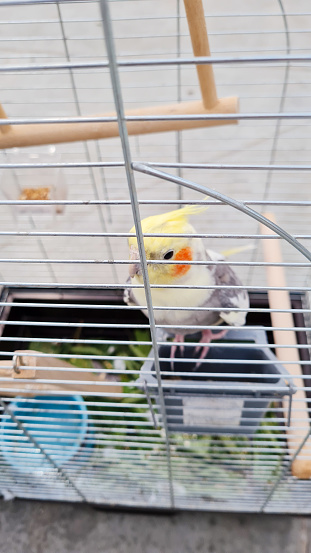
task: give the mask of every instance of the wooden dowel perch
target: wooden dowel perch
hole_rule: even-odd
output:
[[[108,138],[120,136],[117,122],[81,123],[73,123],[43,124],[18,125],[10,127],[10,132],[4,134],[0,132],[0,148],[26,147],[37,145],[51,144]],[[223,99],[218,102],[213,110],[209,111],[205,109],[201,101],[178,103],[167,106],[160,106],[137,109],[128,111],[126,115],[186,115],[216,113],[228,114],[237,112],[237,97]],[[230,119],[230,120],[174,121],[136,121],[127,123],[128,135],[133,135],[181,130],[236,123],[238,121]],[[107,113],[99,115],[110,117],[116,113]]]
[[[185,7],[194,56],[199,57],[205,57],[210,56],[210,51],[202,0],[184,0]],[[216,105],[218,101],[213,69],[212,65],[197,65],[197,70],[203,103],[206,109],[211,110]]]
[[[3,125],[5,126],[0,126],[0,137],[1,135],[1,134],[5,134],[9,132],[11,129],[12,128],[11,125]],[[1,104],[0,105],[0,119],[7,119],[7,117],[6,113],[3,108]]]
[[[30,397],[36,395],[37,392],[47,391],[56,393],[60,391],[83,392],[91,394],[95,392],[120,394],[120,398],[122,394],[122,386],[117,381],[105,386],[106,374],[93,372],[74,371],[74,366],[66,361],[52,357],[40,357],[40,352],[29,350],[19,350],[15,352],[17,361],[16,370],[13,366],[13,361],[6,360],[0,361],[0,378],[8,378],[8,380],[0,381],[1,395],[6,396],[25,396]],[[41,379],[53,381],[48,383],[38,382]],[[75,383],[82,380],[84,384]],[[50,370],[46,370],[46,367],[50,367]],[[60,368],[64,370],[52,370]],[[43,366],[45,370],[40,370]],[[37,355],[28,355],[33,353]],[[9,364],[11,367],[7,368]]]
[[[23,147],[70,142],[110,138],[119,136],[118,122],[96,123],[79,123],[26,124],[7,126],[0,126],[0,148],[4,149],[16,147]],[[238,112],[238,97],[230,97],[218,99],[212,65],[197,65],[197,71],[200,85],[202,100],[191,102],[184,102],[167,105],[133,109],[126,112],[126,116],[171,115],[181,116],[188,115],[233,114]],[[237,119],[222,119],[224,120],[152,121],[145,121],[127,122],[128,135],[136,135],[161,132],[177,131],[237,123]],[[186,12],[193,49],[194,56],[210,56],[210,51],[203,7],[202,0],[184,0]],[[0,119],[7,118],[3,108],[0,112]],[[115,116],[114,112],[99,115],[103,117]]]
[[[276,355],[293,377],[293,384],[298,388],[293,397],[291,424],[287,431],[287,438],[289,453],[293,456],[306,436],[310,428],[310,424],[305,391],[303,390],[304,384],[297,345],[296,335],[294,329],[294,322],[292,313],[270,312],[272,326],[284,329],[284,330],[273,330],[274,341],[276,345]],[[292,475],[302,479],[309,479],[311,475],[311,440],[310,437],[292,464]],[[289,292],[285,290],[268,290],[269,305],[271,309],[282,309],[291,310],[291,305]],[[270,263],[282,263],[281,245],[279,240],[263,240],[264,261]],[[267,286],[286,287],[286,280],[283,266],[267,266]],[[271,230],[262,225],[261,229],[262,235],[271,234]],[[265,212],[264,216],[272,221],[276,222],[273,214]],[[288,408],[288,400],[284,399],[283,404],[285,418]],[[288,348],[277,348],[278,345],[293,346]]]

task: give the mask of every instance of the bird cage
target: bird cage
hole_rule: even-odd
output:
[[[183,509],[279,513],[311,513],[310,374],[310,207],[309,180],[311,75],[308,42],[311,14],[307,0],[222,3],[202,0],[140,1],[0,0],[1,105],[0,110],[0,329],[0,491],[4,499],[22,498],[84,502],[94,505],[171,511]],[[203,326],[181,324],[178,312],[219,312],[219,307],[186,303],[188,291],[209,289],[230,295],[231,286],[198,282],[153,284],[148,269],[159,260],[146,257],[144,219],[187,207],[200,206],[191,219],[195,234],[167,233],[166,238],[203,239],[206,248],[224,255],[208,257],[208,261],[178,260],[176,266],[206,266],[208,271],[233,269],[250,300],[246,322],[228,327],[222,320],[201,360],[196,354]],[[143,283],[127,282],[130,263],[128,241],[136,238]],[[184,338],[171,344],[172,324],[158,324],[160,309],[174,310]],[[162,288],[168,298],[179,292],[180,305],[153,305],[153,288]],[[125,289],[133,291],[144,288],[146,305],[126,303]],[[237,314],[244,311],[238,304],[230,309]],[[213,323],[203,328],[214,333]]]

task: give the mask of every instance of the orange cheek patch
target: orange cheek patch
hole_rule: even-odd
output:
[[[190,261],[193,259],[192,256],[192,251],[190,247],[189,247],[179,250],[175,256],[175,260],[180,261]],[[191,265],[184,265],[180,264],[175,266],[174,267],[174,276],[178,277],[182,276],[188,272],[191,267]]]

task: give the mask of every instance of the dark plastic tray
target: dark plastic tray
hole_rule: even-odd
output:
[[[235,341],[232,347],[225,347],[220,344],[210,348],[206,358],[209,362],[203,363],[196,370],[196,362],[184,362],[178,352],[172,373],[170,359],[170,345],[160,347],[159,352],[161,372],[171,372],[171,375],[162,375],[162,385],[169,431],[202,434],[239,434],[250,435],[254,434],[272,399],[278,399],[294,393],[295,389],[287,379],[288,373],[268,347],[266,335],[264,329],[252,330],[228,331],[224,342]],[[154,368],[153,349],[142,367],[139,381],[147,387],[149,394],[155,398],[159,407],[158,386]],[[184,358],[193,357],[194,350],[193,346],[185,346]],[[196,376],[179,376],[177,381],[174,372],[191,372]],[[243,342],[258,344],[249,349]],[[213,376],[198,376],[202,373],[213,373]],[[221,377],[224,372],[231,376]],[[267,344],[263,348],[260,344]]]

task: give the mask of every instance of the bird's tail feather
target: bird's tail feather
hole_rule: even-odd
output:
[[[225,257],[229,257],[236,254],[244,251],[251,250],[255,248],[255,245],[253,244],[246,244],[246,245],[229,249],[222,251],[221,254]]]

